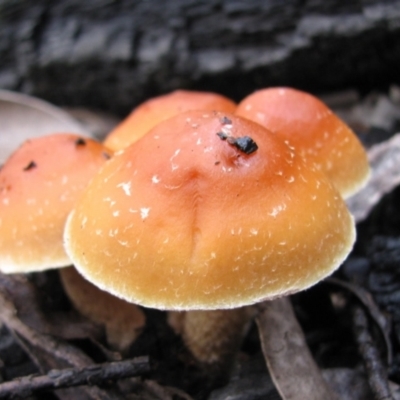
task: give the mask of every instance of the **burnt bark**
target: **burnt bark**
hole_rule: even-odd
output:
[[[103,385],[111,380],[116,380],[139,375],[150,371],[149,361],[147,357],[137,357],[139,358],[116,362],[100,364],[95,364],[82,368],[70,368],[62,370],[50,370],[47,374],[39,376],[35,375],[28,376],[0,384],[0,399],[11,399],[26,398],[33,394],[32,393],[84,385]],[[108,396],[101,399],[103,400],[118,400],[119,397]]]
[[[0,0],[0,87],[30,93],[58,104],[89,106],[124,113],[146,97],[178,88],[213,90],[238,99],[259,87],[271,85],[288,85],[315,92],[319,92],[350,87],[367,90],[399,81],[400,51],[400,1],[358,0],[343,2],[336,0],[180,0],[169,1],[159,0],[144,1],[135,0],[38,0],[32,3],[19,0]]]

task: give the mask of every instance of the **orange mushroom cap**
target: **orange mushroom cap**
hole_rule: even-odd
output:
[[[101,144],[90,139],[66,133],[45,136],[28,140],[11,155],[0,171],[0,270],[7,273],[36,271],[72,264],[63,247],[63,233],[65,221],[76,200],[93,176],[109,157],[106,148]]]
[[[180,310],[233,308],[292,293],[309,287],[335,270],[351,250],[355,237],[354,222],[342,198],[324,174],[307,165],[289,146],[258,124],[243,118],[223,113],[193,111],[180,114],[158,125],[140,140],[112,158],[94,178],[68,218],[64,236],[66,249],[76,267],[87,279],[101,288],[134,303],[149,307]],[[249,136],[256,145],[248,155],[235,144],[233,138]]]
[[[325,172],[345,198],[355,193],[366,183],[370,172],[366,152],[354,132],[321,101],[308,93],[289,88],[269,88],[257,91],[241,101],[237,107],[236,114],[254,121],[265,127],[293,146],[297,152],[309,162],[313,163],[318,168]]]
[[[159,96],[146,101],[133,110],[130,115],[121,122],[105,139],[104,144],[111,149],[115,151],[123,149],[140,138],[160,122],[185,111],[194,110],[219,111],[233,113],[237,105],[229,99],[216,93],[178,90],[168,94]]]

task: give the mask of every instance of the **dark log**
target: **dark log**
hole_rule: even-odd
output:
[[[256,88],[271,85],[289,85],[315,92],[351,87],[367,90],[399,81],[400,51],[400,1],[364,0],[341,1],[337,0],[178,0],[171,1],[107,0],[39,0],[32,2],[13,0],[0,0],[0,87],[27,92],[58,104],[91,106],[124,114],[134,105],[146,97],[181,87],[217,91],[238,100]]]

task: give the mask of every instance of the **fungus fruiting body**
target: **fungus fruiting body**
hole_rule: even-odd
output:
[[[161,123],[141,139],[112,158],[94,178],[68,218],[64,237],[67,251],[79,271],[90,281],[115,295],[144,306],[172,310],[210,310],[235,308],[299,291],[312,285],[329,274],[339,266],[351,249],[355,238],[354,222],[341,197],[325,175],[309,165],[288,145],[254,122],[232,115],[214,112],[193,111],[180,114]],[[220,131],[233,138],[249,136],[258,148],[249,154],[221,139]]]
[[[7,273],[36,271],[69,265],[70,261],[64,250],[62,240],[65,221],[78,196],[85,188],[89,180],[106,161],[107,149],[101,144],[90,139],[67,133],[45,136],[28,140],[10,156],[0,171],[0,269]]]
[[[65,222],[70,211],[90,180],[110,157],[110,151],[101,144],[90,139],[71,134],[60,133],[32,139],[27,141],[11,155],[0,171],[0,270],[7,273],[26,272],[34,272],[71,265],[71,260],[65,252],[63,244],[63,234]],[[124,350],[133,342],[144,322],[144,315],[139,308],[112,296],[86,281],[71,267],[62,269],[61,276],[64,288],[73,304],[82,314],[96,322],[105,325],[108,339],[111,345],[119,350]]]
[[[216,110],[224,112],[234,112],[236,105],[233,101],[221,95],[215,93],[183,90],[178,90],[170,93],[149,99],[134,109],[106,138],[104,144],[108,147],[115,151],[123,149],[140,138],[160,122],[182,112],[193,110],[215,111]]]
[[[107,292],[99,290],[97,287],[86,280],[78,273],[74,267],[60,269],[60,275],[63,286],[69,298],[79,312],[95,322],[105,326],[107,340],[111,347],[123,352],[127,351],[131,345],[142,331],[145,324],[145,316],[142,310],[133,304],[124,301],[114,296]]]
[[[310,94],[290,88],[279,87],[259,90],[248,96],[238,104],[236,114],[254,121],[265,127],[292,146],[298,154],[305,159],[307,163],[311,163],[326,174],[345,198],[357,192],[366,182],[369,176],[369,166],[365,150],[352,130],[321,101]]]

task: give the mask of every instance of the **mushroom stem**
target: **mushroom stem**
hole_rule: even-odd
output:
[[[181,334],[185,344],[197,361],[208,367],[210,366],[222,372],[227,371],[238,353],[243,340],[248,330],[255,312],[253,307],[243,307],[234,309],[205,311],[190,311],[183,313],[169,313],[169,324],[174,328],[176,332]]]
[[[134,304],[129,303],[101,290],[83,278],[74,267],[60,269],[60,275],[63,286],[69,298],[77,310],[82,314],[96,323],[104,325],[106,332],[107,340],[111,347],[119,351],[126,352],[145,326],[145,316],[142,310]]]

